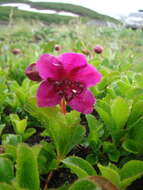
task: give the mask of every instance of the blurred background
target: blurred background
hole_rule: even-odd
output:
[[[54,23],[59,23],[63,22],[66,23],[70,20],[77,19],[81,19],[81,20],[90,24],[113,26],[120,23],[127,27],[136,28],[143,28],[143,0],[135,0],[131,2],[128,0],[122,0],[118,1],[110,0],[106,1],[106,0],[62,0],[31,0],[33,1],[25,0],[0,0],[0,21],[8,21],[9,15],[13,13],[13,17],[28,19],[29,18],[37,20],[37,19],[45,22]]]

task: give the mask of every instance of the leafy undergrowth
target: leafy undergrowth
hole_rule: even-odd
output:
[[[0,128],[1,141],[0,152],[0,190],[45,190],[49,189],[68,190],[78,190],[82,189],[91,190],[123,190],[132,189],[141,190],[142,177],[143,173],[143,145],[142,141],[143,137],[143,87],[143,31],[133,31],[122,28],[99,28],[92,26],[87,26],[80,23],[72,23],[72,25],[52,25],[46,26],[39,22],[27,23],[23,20],[19,23],[14,24],[12,19],[8,26],[1,26],[0,33]],[[67,106],[67,115],[62,114],[59,106],[41,108],[37,106],[36,99],[36,93],[39,83],[31,81],[25,76],[25,70],[29,64],[35,63],[41,54],[48,53],[56,56],[65,52],[69,52],[84,53],[89,63],[98,69],[102,75],[102,81],[90,89],[96,98],[96,103],[92,114],[83,115]],[[99,43],[103,48],[103,52],[97,54],[93,49]]]

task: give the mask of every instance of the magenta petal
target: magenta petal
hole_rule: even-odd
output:
[[[88,114],[92,112],[93,110],[93,106],[95,102],[95,98],[92,93],[88,90],[86,90],[78,96],[74,98],[70,101],[68,105],[72,107],[72,109],[74,109],[84,114]]]
[[[58,80],[62,77],[63,73],[63,67],[61,62],[54,56],[47,54],[43,54],[39,59],[36,64],[38,72],[42,79],[47,80],[45,79],[51,78],[57,80]]]
[[[72,80],[79,81],[85,85],[86,87],[90,87],[95,85],[96,83],[100,82],[102,76],[96,69],[96,68],[89,64],[85,67],[80,69],[76,72],[73,74],[72,79]]]
[[[61,54],[59,57],[59,59],[63,64],[64,69],[67,74],[70,74],[71,72],[75,72],[75,71],[80,69],[81,68],[85,67],[87,64],[86,58],[83,54],[75,53],[63,53],[65,54]]]
[[[38,89],[37,96],[37,102],[39,107],[54,106],[60,103],[60,99],[62,99],[55,93],[53,85],[48,82],[49,81],[45,81],[41,83]]]
[[[96,70],[96,68],[91,65],[87,63],[86,58],[84,55],[77,53],[64,53],[59,56],[59,59],[63,64],[64,69],[66,73],[66,77],[70,80],[76,81],[80,81],[82,83],[87,87],[90,87],[94,85],[99,82],[100,82],[101,78],[101,74]]]

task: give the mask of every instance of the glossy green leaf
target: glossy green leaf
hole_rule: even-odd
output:
[[[106,167],[100,164],[98,164],[98,166],[102,175],[102,176],[106,178],[110,181],[115,185],[118,187],[120,186],[120,176],[118,172],[112,168],[110,167]]]
[[[127,90],[131,89],[131,85],[128,84],[128,83],[121,80],[117,82],[117,86],[121,94],[121,95],[126,96],[126,94]]]
[[[131,139],[128,139],[124,141],[122,145],[123,148],[127,151],[131,153],[137,154],[138,152],[138,151],[135,141]]]
[[[54,119],[50,118],[49,123],[49,129],[50,133],[49,133],[52,138],[54,143],[56,147],[57,155],[59,161],[63,159],[71,150],[75,145],[80,143],[84,136],[85,130],[80,124],[80,113],[76,112],[77,111],[73,111],[64,115],[62,113],[57,117],[56,118],[56,123],[55,121],[55,117]]]
[[[141,143],[143,138],[143,117],[140,118],[140,119],[131,126],[130,127],[130,128],[127,135],[129,139],[133,140],[134,141],[134,145],[136,146],[138,152],[142,153],[143,151],[143,144]]]
[[[20,119],[17,114],[10,114],[10,118],[15,131],[17,134],[22,135],[24,132],[27,126],[27,118],[25,119],[20,120]]]
[[[16,161],[16,155],[17,157],[16,152],[17,147],[13,145],[7,144],[3,146],[5,151],[5,155],[6,153],[8,157],[9,156],[13,161]]]
[[[73,184],[71,186],[68,190],[103,190],[99,187],[97,187],[97,185],[95,183],[88,179],[81,179],[77,181]]]
[[[139,118],[139,117],[143,116],[143,108],[142,110],[143,106],[143,100],[136,100],[138,101],[134,101],[132,106],[131,113],[129,117],[128,122],[128,123],[126,124],[131,125],[136,122]]]
[[[79,157],[74,156],[70,156],[72,157],[69,157],[65,159],[62,161],[67,167],[71,169],[73,173],[75,173],[78,177],[82,178],[83,177],[95,175],[97,175],[95,170],[89,162]]]
[[[21,144],[18,146],[17,155],[17,162],[16,166],[17,170],[16,173],[16,177],[17,183],[18,183],[20,187],[26,188],[30,190],[38,190],[40,189],[40,185],[39,176],[37,160],[35,155],[30,147],[25,144]]]
[[[105,154],[106,152],[110,160],[114,162],[118,162],[120,155],[120,153],[117,148],[115,144],[108,142],[104,142],[103,144],[103,148],[105,152]]]
[[[24,133],[22,136],[24,141],[25,140],[26,140],[30,137],[35,133],[36,133],[36,129],[34,128],[28,128]]]
[[[4,134],[2,137],[2,144],[4,145],[8,144],[16,146],[17,145],[22,142],[22,136],[18,135],[10,134]]]
[[[27,100],[25,104],[25,107],[24,107],[27,112],[29,112],[29,114],[36,118],[36,119],[42,123],[43,127],[48,128],[49,120],[50,119],[55,119],[55,114],[57,118],[60,113],[60,109],[57,107],[48,107],[44,108],[46,107],[42,108],[37,106],[36,98],[30,98],[28,99]]]
[[[90,131],[88,136],[89,142],[94,141],[97,143],[100,139],[99,138],[103,136],[104,132],[103,125],[104,124],[100,122],[92,115],[89,114],[87,115],[86,116],[88,122],[89,130]]]
[[[143,161],[136,160],[132,160],[128,162],[121,168],[120,172],[121,180],[122,180],[121,185],[122,189],[127,189],[125,188],[138,178],[142,176],[143,174]]]
[[[118,128],[123,128],[128,119],[128,117],[130,113],[130,109],[128,105],[128,102],[124,99],[121,97],[117,97],[112,103],[111,108],[111,112],[112,116],[117,128],[120,129]]]
[[[112,126],[112,122],[111,118],[110,113],[106,111],[102,108],[101,108],[98,106],[96,106],[96,109],[99,114],[101,118],[108,127],[111,127]]]
[[[14,168],[13,164],[10,159],[0,157],[0,182],[8,182],[9,183],[14,177]]]
[[[138,96],[143,95],[143,89],[141,88],[136,88],[138,87],[134,88],[133,88],[127,91],[127,97],[132,99],[137,97]]]

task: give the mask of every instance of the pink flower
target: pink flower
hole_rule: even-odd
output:
[[[57,57],[47,54],[43,54],[39,59],[36,64],[37,70],[40,76],[43,80],[40,85],[38,89],[37,96],[37,102],[39,107],[54,106],[58,104],[62,106],[66,104],[70,106],[74,109],[85,114],[91,113],[93,110],[93,106],[95,102],[95,98],[91,92],[87,88],[91,87],[97,83],[101,80],[101,75],[92,65],[88,64],[84,55],[77,53],[64,53]]]

